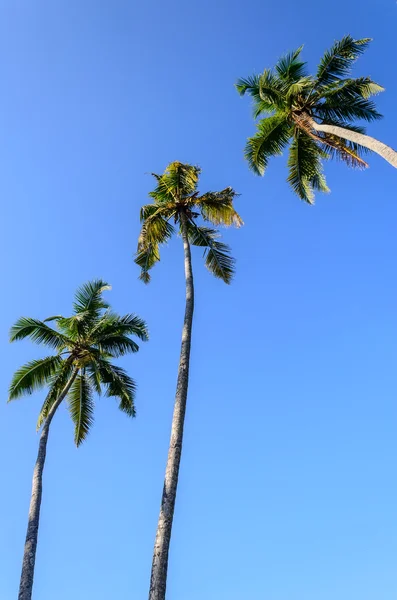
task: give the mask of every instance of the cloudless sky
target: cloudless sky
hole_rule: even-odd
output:
[[[7,405],[7,390],[12,373],[21,364],[47,352],[29,343],[8,344],[8,328],[22,314],[39,318],[70,311],[75,287],[98,276],[114,285],[107,298],[119,313],[136,312],[150,324],[151,340],[139,353],[120,362],[138,382],[137,419],[128,420],[109,399],[98,399],[95,426],[81,449],[74,448],[72,426],[64,407],[52,422],[48,448],[34,592],[35,600],[146,599],[171,421],[184,305],[183,250],[178,238],[165,248],[148,287],[139,282],[133,259],[139,227],[139,209],[153,185],[149,172],[160,172],[174,159],[202,166],[201,191],[232,186],[242,194],[236,202],[246,227],[223,233],[237,259],[237,275],[230,288],[211,277],[204,267],[200,250],[193,250],[197,297],[185,441],[171,549],[167,599],[172,600],[394,600],[397,596],[396,564],[397,558],[397,393],[396,170],[374,155],[366,172],[350,171],[342,164],[325,165],[331,195],[318,195],[314,208],[299,202],[286,184],[286,156],[273,160],[264,179],[250,173],[243,159],[244,139],[254,131],[249,98],[239,98],[233,87],[235,80],[273,65],[279,55],[304,43],[304,55],[313,69],[324,50],[344,34],[375,39],[354,72],[370,76],[387,88],[376,101],[385,119],[368,127],[369,133],[397,147],[396,10],[395,0],[243,1],[3,0],[0,9],[0,202],[1,310],[0,314],[1,392],[0,599],[17,598],[33,467],[37,450],[36,419],[44,392]]]

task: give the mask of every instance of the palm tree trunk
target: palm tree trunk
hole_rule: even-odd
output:
[[[397,152],[392,148],[370,136],[352,131],[339,126],[320,124],[311,119],[310,123],[313,129],[317,131],[331,134],[364,146],[378,154],[394,167],[397,168]]]
[[[50,410],[44,424],[40,437],[38,453],[33,475],[32,490],[29,511],[29,515],[27,531],[24,550],[22,570],[19,591],[18,600],[31,600],[33,584],[37,543],[42,492],[42,478],[46,455],[46,450],[50,424],[57,409],[67,394],[77,374],[78,370],[76,369],[59,397]]]
[[[184,422],[188,387],[190,354],[194,300],[194,290],[190,246],[186,229],[187,219],[186,215],[181,212],[181,230],[184,248],[184,258],[186,289],[186,303],[176,392],[170,442],[158,524],[154,548],[149,595],[149,600],[165,600],[167,578],[168,558],[177,489],[179,470],[182,448]]]

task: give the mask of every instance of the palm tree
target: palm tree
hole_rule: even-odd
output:
[[[365,134],[365,129],[354,124],[355,120],[373,121],[381,117],[370,97],[382,91],[382,87],[367,77],[353,78],[349,77],[352,65],[368,46],[370,38],[355,40],[350,35],[337,42],[322,57],[315,76],[308,75],[305,62],[300,59],[302,47],[280,59],[273,70],[267,69],[261,74],[238,80],[236,87],[240,95],[250,94],[254,101],[254,119],[265,116],[258,121],[256,134],[247,141],[245,156],[251,169],[258,175],[264,175],[270,157],[281,154],[290,141],[288,162],[289,172],[288,181],[301,199],[312,204],[315,190],[329,192],[322,170],[322,159],[333,157],[342,159],[351,167],[367,167],[361,155],[367,151],[375,151],[397,169],[397,152],[379,141]]]
[[[111,311],[109,305],[103,300],[102,293],[111,287],[99,279],[81,286],[75,294],[74,313],[71,317],[54,316],[43,321],[24,317],[19,319],[11,329],[10,342],[29,338],[34,342],[50,347],[55,352],[46,358],[34,360],[24,365],[14,374],[9,391],[9,402],[26,394],[31,394],[38,389],[48,385],[49,390],[40,412],[37,425],[41,430],[38,453],[34,470],[27,531],[18,600],[31,600],[33,583],[42,491],[42,479],[50,425],[55,413],[62,402],[66,399],[71,418],[74,424],[74,441],[78,447],[85,439],[93,423],[94,393],[100,395],[104,386],[106,397],[116,397],[119,402],[119,409],[131,417],[135,416],[134,400],[136,385],[123,369],[113,364],[111,359],[133,352],[137,352],[139,348],[136,342],[130,338],[134,335],[144,341],[148,339],[147,328],[143,320],[132,314],[121,316]],[[49,321],[56,321],[57,329],[47,325]]]
[[[153,174],[156,180],[156,187],[150,194],[154,202],[142,207],[140,216],[142,225],[135,262],[141,267],[141,279],[147,284],[150,279],[149,271],[160,258],[159,246],[169,240],[176,231],[170,221],[177,225],[183,241],[186,290],[186,303],[176,392],[170,442],[153,557],[149,596],[149,600],[165,600],[169,550],[181,455],[189,375],[189,366],[194,300],[194,290],[190,244],[204,248],[205,264],[212,274],[229,284],[234,272],[234,261],[230,254],[228,246],[218,240],[218,232],[210,227],[197,225],[196,221],[200,215],[203,220],[217,226],[222,225],[239,227],[243,222],[233,207],[233,201],[236,196],[235,192],[230,186],[219,192],[208,192],[201,195],[197,189],[200,172],[198,167],[173,161],[162,175]]]

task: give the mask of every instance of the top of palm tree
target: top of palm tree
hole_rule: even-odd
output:
[[[250,94],[254,101],[254,118],[258,120],[256,134],[247,141],[245,155],[250,167],[256,174],[263,175],[268,165],[269,158],[280,154],[291,141],[288,163],[289,171],[288,181],[301,199],[312,204],[315,191],[329,191],[322,170],[322,159],[333,157],[341,159],[351,167],[364,167],[368,165],[361,156],[368,149],[338,136],[316,131],[315,124],[334,125],[355,132],[364,133],[364,128],[355,124],[356,120],[372,121],[382,117],[370,97],[382,91],[382,87],[367,77],[351,78],[352,65],[368,46],[371,40],[367,38],[357,40],[348,35],[336,43],[325,53],[320,62],[315,75],[308,75],[307,64],[301,60],[302,47],[282,57],[273,69],[265,69],[263,73],[238,80],[236,87],[240,95]]]
[[[67,397],[68,406],[75,428],[75,442],[78,446],[85,438],[93,421],[93,395],[95,391],[99,396],[104,386],[106,397],[116,397],[119,401],[119,408],[129,416],[135,416],[134,402],[136,385],[124,370],[112,363],[111,359],[139,351],[139,345],[132,339],[132,335],[143,341],[149,339],[146,323],[136,315],[128,314],[121,316],[111,311],[109,304],[103,298],[103,292],[110,289],[109,285],[101,280],[96,280],[85,284],[77,290],[73,307],[73,315],[69,317],[53,316],[42,321],[27,317],[20,318],[10,330],[10,342],[29,338],[36,343],[51,348],[55,353],[45,358],[31,361],[16,371],[11,383],[9,393],[9,401],[16,399],[25,394],[31,394],[36,390],[48,385],[49,391],[39,415],[38,428],[43,424],[51,408],[72,378],[73,382]],[[50,327],[49,322],[55,322],[56,328]]]
[[[156,188],[149,194],[154,201],[142,207],[140,214],[142,225],[135,262],[141,267],[141,279],[147,284],[150,280],[149,271],[160,258],[159,246],[169,240],[176,231],[170,220],[180,228],[185,224],[190,243],[204,248],[207,268],[217,277],[229,284],[234,272],[234,261],[231,257],[229,247],[218,240],[219,235],[217,231],[207,226],[197,226],[196,221],[199,216],[205,221],[217,226],[241,226],[243,222],[233,206],[233,201],[237,194],[230,186],[218,192],[207,192],[201,195],[198,189],[199,176],[201,171],[199,167],[175,161],[169,164],[162,175],[152,174],[156,181]]]

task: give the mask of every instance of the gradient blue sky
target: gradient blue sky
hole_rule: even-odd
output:
[[[369,133],[397,146],[396,85],[395,81],[397,6],[394,0],[283,1],[193,1],[4,0],[0,8],[0,161],[2,310],[0,314],[1,402],[0,598],[16,599],[37,440],[35,424],[42,394],[5,405],[11,373],[24,361],[43,355],[41,350],[28,343],[8,345],[8,328],[20,315],[43,317],[69,311],[75,288],[89,278],[102,277],[114,285],[108,299],[119,312],[135,311],[148,321],[152,340],[136,355],[122,363],[139,382],[138,419],[130,421],[107,399],[98,400],[95,429],[80,450],[73,446],[72,427],[64,408],[54,420],[48,448],[34,596],[36,600],[146,598],[170,427],[184,303],[182,248],[177,239],[165,250],[149,287],[140,284],[132,258],[139,228],[138,211],[153,184],[148,173],[162,170],[172,159],[201,164],[203,171],[201,190],[233,186],[242,194],[236,203],[247,225],[240,231],[225,231],[237,259],[237,276],[231,288],[213,279],[203,267],[200,251],[194,252],[197,298],[185,443],[170,560],[168,595],[169,600],[374,600],[396,599],[397,521],[396,250],[396,171],[376,156],[367,172],[352,172],[339,163],[326,166],[331,195],[318,196],[315,208],[302,204],[286,186],[285,157],[274,160],[263,180],[250,173],[242,157],[245,138],[254,131],[248,99],[240,99],[232,86],[236,79],[272,65],[281,53],[305,43],[304,55],[313,67],[324,50],[345,33],[375,40],[357,66],[357,74],[370,75],[388,89],[377,101],[385,120],[369,127]]]

